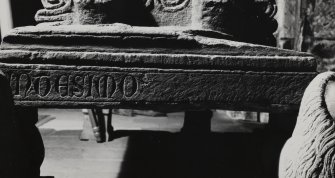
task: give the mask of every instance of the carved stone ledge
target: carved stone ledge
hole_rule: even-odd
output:
[[[335,72],[327,72],[318,75],[310,84],[307,88],[303,97],[297,123],[291,138],[286,143],[281,154],[279,174],[279,178],[294,178],[299,177],[310,178],[314,177],[327,178],[335,177],[335,140],[334,103],[335,99],[334,95],[335,91],[334,85],[335,79]]]
[[[131,67],[139,67],[144,66],[149,67],[195,69],[208,69],[231,70],[237,69],[263,71],[292,71],[315,72],[316,61],[312,55],[306,53],[302,53],[270,47],[244,43],[223,39],[228,37],[224,34],[211,31],[200,31],[187,28],[153,27],[135,27],[119,24],[117,25],[80,25],[58,26],[50,28],[37,26],[16,28],[11,33],[4,37],[0,53],[0,58],[2,62],[17,63],[30,61],[31,63],[77,64],[79,59],[81,65],[90,65],[111,66],[116,64]]]
[[[66,107],[77,107],[81,106],[86,107],[98,106],[105,107],[133,107],[135,108],[164,107],[168,105],[186,109],[195,108],[198,106],[217,108],[222,108],[229,107],[223,103],[229,103],[231,108],[240,106],[243,109],[252,109],[252,107],[265,110],[271,108],[271,104],[294,105],[298,105],[303,89],[304,88],[299,86],[306,86],[314,75],[310,73],[274,72],[250,72],[234,71],[200,70],[147,69],[96,67],[67,67],[64,65],[49,65],[45,67],[42,65],[25,65],[25,67],[13,64],[8,65],[0,65],[0,67],[9,78],[13,92],[16,105],[29,105],[45,107],[57,106]]]
[[[193,30],[188,28],[150,27],[133,27],[126,25],[65,25],[51,28],[42,26],[18,28],[5,37],[0,54],[0,67],[6,75],[10,79],[16,105],[23,106],[31,105],[45,107],[111,107],[159,109],[165,108],[186,109],[208,108],[268,110],[276,110],[298,105],[304,88],[315,76],[316,60],[309,54],[263,46],[232,41],[220,38],[225,35],[218,32]]]
[[[168,110],[206,110],[200,113],[188,112],[186,118],[199,119],[202,115],[207,119],[206,125],[208,129],[211,115],[208,109],[213,108],[262,111],[270,111],[297,110],[304,89],[316,74],[316,59],[309,54],[244,43],[238,41],[269,45],[275,45],[273,33],[278,26],[273,17],[277,10],[274,0],[73,0],[41,0],[45,8],[37,12],[36,19],[40,24],[35,27],[18,28],[4,38],[0,51],[0,67],[9,82],[5,84],[7,89],[11,88],[15,106],[25,108],[31,107],[130,108]],[[38,147],[40,138],[31,134],[35,138],[35,147],[17,147],[33,157],[30,151],[37,150],[42,154],[42,147]],[[35,162],[28,171],[36,174],[43,155],[37,153],[30,162]],[[184,129],[199,130],[203,125],[199,121],[195,127],[188,125]],[[30,126],[27,132],[37,134]],[[20,112],[23,117],[26,112]]]

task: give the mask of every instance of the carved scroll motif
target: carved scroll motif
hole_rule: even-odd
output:
[[[35,16],[35,20],[39,23],[45,23],[43,22],[51,23],[54,25],[62,25],[71,24],[72,22],[72,15],[71,17],[73,3],[72,0],[42,0],[42,3],[45,9],[42,9],[37,12]]]
[[[112,9],[117,8],[113,6],[120,6],[121,9],[130,6],[131,1],[119,0],[118,1],[114,0],[42,0],[43,7],[45,8],[38,11],[35,18],[38,23],[57,25],[82,24],[105,24],[119,22],[120,19],[114,19],[114,13]],[[265,23],[271,29],[268,33],[272,34],[275,29],[276,31],[276,24],[273,19],[273,17],[276,13],[277,9],[274,0],[262,0],[248,1],[228,0],[224,0],[217,2],[217,0],[205,0],[206,5],[202,4],[202,6],[212,6],[222,10],[215,15],[220,19],[225,16],[230,16],[234,17],[235,13],[245,13],[256,21],[262,21],[259,23]],[[147,12],[154,9],[153,14],[168,13],[172,13],[186,9],[190,6],[191,0],[142,0],[143,5],[147,8]],[[222,20],[228,20],[231,18],[223,19]],[[240,12],[235,11],[241,9]],[[220,15],[222,11],[224,15]],[[253,24],[255,22],[249,22]]]
[[[163,11],[174,12],[180,10],[184,8],[189,4],[190,0],[157,0],[157,2],[161,7]]]
[[[107,15],[111,13],[108,10],[112,4],[112,0],[42,0],[42,3],[45,9],[42,9],[37,12],[35,16],[35,20],[39,23],[51,25],[57,25],[82,24],[86,23],[91,24],[98,24],[102,22],[107,23],[109,21]],[[148,9],[155,7],[161,11],[168,12],[175,12],[183,9],[187,7],[191,0],[148,0],[143,2]],[[101,11],[101,7],[105,7],[106,12]],[[96,18],[100,18],[107,18],[107,19],[99,20],[100,19],[93,20]],[[88,15],[91,17],[84,17],[81,15]],[[88,14],[83,13],[85,12],[89,12]],[[85,19],[90,19],[86,21]],[[84,9],[88,7],[88,9]]]
[[[255,0],[256,8],[260,10],[259,13],[259,15],[264,16],[266,16],[272,19],[276,14],[278,9],[277,8],[276,2],[273,0]]]
[[[175,12],[183,9],[187,7],[190,2],[190,0],[147,0],[145,4],[146,7],[151,7],[157,5],[161,11],[170,12]]]

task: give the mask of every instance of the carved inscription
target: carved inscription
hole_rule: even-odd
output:
[[[86,99],[87,98],[98,99],[118,98],[122,97],[129,98],[135,95],[139,87],[138,78],[136,75],[116,73],[110,73],[106,75],[96,74],[97,75],[87,74],[52,74],[44,75],[39,74],[33,75],[30,73],[18,73],[14,72],[10,74],[10,83],[14,97],[29,98],[29,97],[50,98],[50,97],[57,98],[69,98],[73,97]]]

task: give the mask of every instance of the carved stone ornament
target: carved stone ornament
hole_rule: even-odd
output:
[[[141,13],[140,16],[142,16],[145,10],[151,11],[149,10],[157,9],[163,13],[166,12],[170,12],[171,13],[183,10],[189,6],[191,0],[149,0],[138,3],[137,1],[133,2],[130,0],[122,0],[124,1],[116,0],[42,0],[42,4],[46,8],[38,11],[35,17],[36,21],[40,23],[49,23],[52,25],[77,24],[89,24],[110,23],[126,21],[125,16],[131,13]],[[135,7],[143,10],[139,10],[129,11]],[[116,7],[125,11],[123,12],[120,10],[115,11]]]
[[[297,111],[305,88],[316,75],[316,59],[309,54],[270,47],[275,45],[276,41],[273,35],[278,23],[273,19],[276,9],[275,0],[42,0],[44,8],[37,12],[36,20],[40,25],[15,28],[4,37],[0,49],[0,99],[0,106],[13,105],[11,110],[4,112],[1,119],[6,127],[0,136],[8,138],[7,130],[13,130],[10,124],[14,127],[12,118],[17,118],[18,123],[27,122],[28,118],[37,118],[37,110],[30,110],[35,107],[66,108],[119,108],[148,109],[160,111],[186,111],[184,130],[200,130],[202,123],[197,121],[196,127],[189,125],[189,121],[205,119],[206,132],[210,131],[211,109],[243,110],[273,112]],[[39,168],[43,155],[42,143],[34,122],[21,126],[25,128],[20,132],[21,136],[10,137],[14,146],[5,144],[0,146],[0,154],[10,153],[0,160],[0,168],[8,168],[8,176],[3,176],[0,170],[0,177],[11,177],[14,172],[22,175],[14,178],[31,177],[39,177]],[[30,147],[29,132],[36,142]],[[23,109],[19,114],[11,116],[16,108]],[[21,153],[27,157],[26,161],[22,161]],[[12,157],[19,157],[12,165]]]
[[[147,0],[145,4],[145,6],[149,8],[154,6],[158,6],[161,11],[171,12],[175,12],[181,10],[182,10],[188,6],[191,0]]]
[[[0,105],[15,105],[11,108],[22,108],[27,111],[34,107],[69,108],[117,108],[150,109],[161,111],[186,111],[184,130],[200,130],[202,123],[190,126],[188,121],[205,119],[206,132],[210,131],[209,126],[212,113],[209,109],[243,110],[273,112],[297,111],[305,88],[316,75],[316,59],[309,54],[270,47],[276,43],[273,33],[277,29],[277,24],[273,17],[276,12],[275,0],[41,0],[45,8],[37,12],[36,19],[40,25],[15,28],[4,37],[0,50],[0,83],[1,96]],[[12,173],[24,174],[16,177],[39,177],[39,164],[43,159],[42,149],[32,156],[30,150],[43,147],[26,146],[26,147],[5,145],[0,147],[0,154],[12,150],[9,155],[0,160],[0,165],[7,165],[9,176],[0,177],[12,177]],[[20,132],[23,136],[12,143],[19,144],[27,142],[27,133],[38,133],[34,123],[29,123],[29,132]],[[19,122],[28,120],[23,110],[18,118]],[[0,120],[5,120],[11,123],[12,116],[4,114]],[[11,155],[20,157],[12,166],[7,163],[12,162]],[[21,163],[21,150],[28,161]],[[31,118],[37,118],[37,109],[31,113]],[[15,164],[22,165],[25,169],[15,168]],[[26,170],[35,176],[31,176],[20,170]],[[1,137],[8,137],[7,133],[2,132]],[[40,139],[35,139],[37,144],[41,145]],[[32,162],[37,164],[25,164]],[[244,43],[251,42],[256,44]]]
[[[327,72],[318,75],[309,85],[306,90],[303,97],[300,110],[295,129],[291,138],[286,143],[282,151],[280,160],[279,177],[282,178],[331,178],[335,177],[335,120],[334,122],[335,114],[335,99],[334,95],[335,87],[335,72]]]
[[[235,40],[257,43],[268,44],[271,40],[273,44],[274,39],[272,33],[277,29],[277,23],[273,18],[277,10],[274,0],[251,0],[247,1],[235,0],[144,0],[41,0],[44,8],[38,11],[35,18],[38,23],[45,25],[59,25],[82,24],[103,24],[122,23],[135,26],[183,26],[198,29],[206,29],[223,32],[234,36]]]

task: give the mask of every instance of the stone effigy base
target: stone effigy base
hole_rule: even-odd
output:
[[[297,111],[304,89],[315,76],[316,60],[308,54],[228,40],[229,36],[221,32],[188,28],[164,27],[136,27],[120,24],[112,25],[87,25],[41,26],[17,28],[5,37],[0,52],[0,69],[4,74],[3,89],[7,89],[7,94],[2,94],[17,108],[45,107],[70,108],[119,108],[152,109],[160,111],[186,111],[184,131],[195,133],[204,128],[207,134],[211,117],[210,109],[222,109],[263,111],[277,113]],[[34,147],[39,148],[39,153],[33,156],[34,170],[38,170],[43,150],[37,136],[31,143],[37,144],[27,149],[26,155]],[[31,123],[23,125],[28,128],[30,134],[35,133],[36,128]],[[5,122],[9,122],[13,117],[7,117]],[[18,134],[17,139],[25,138]],[[194,120],[196,124],[191,124]]]

